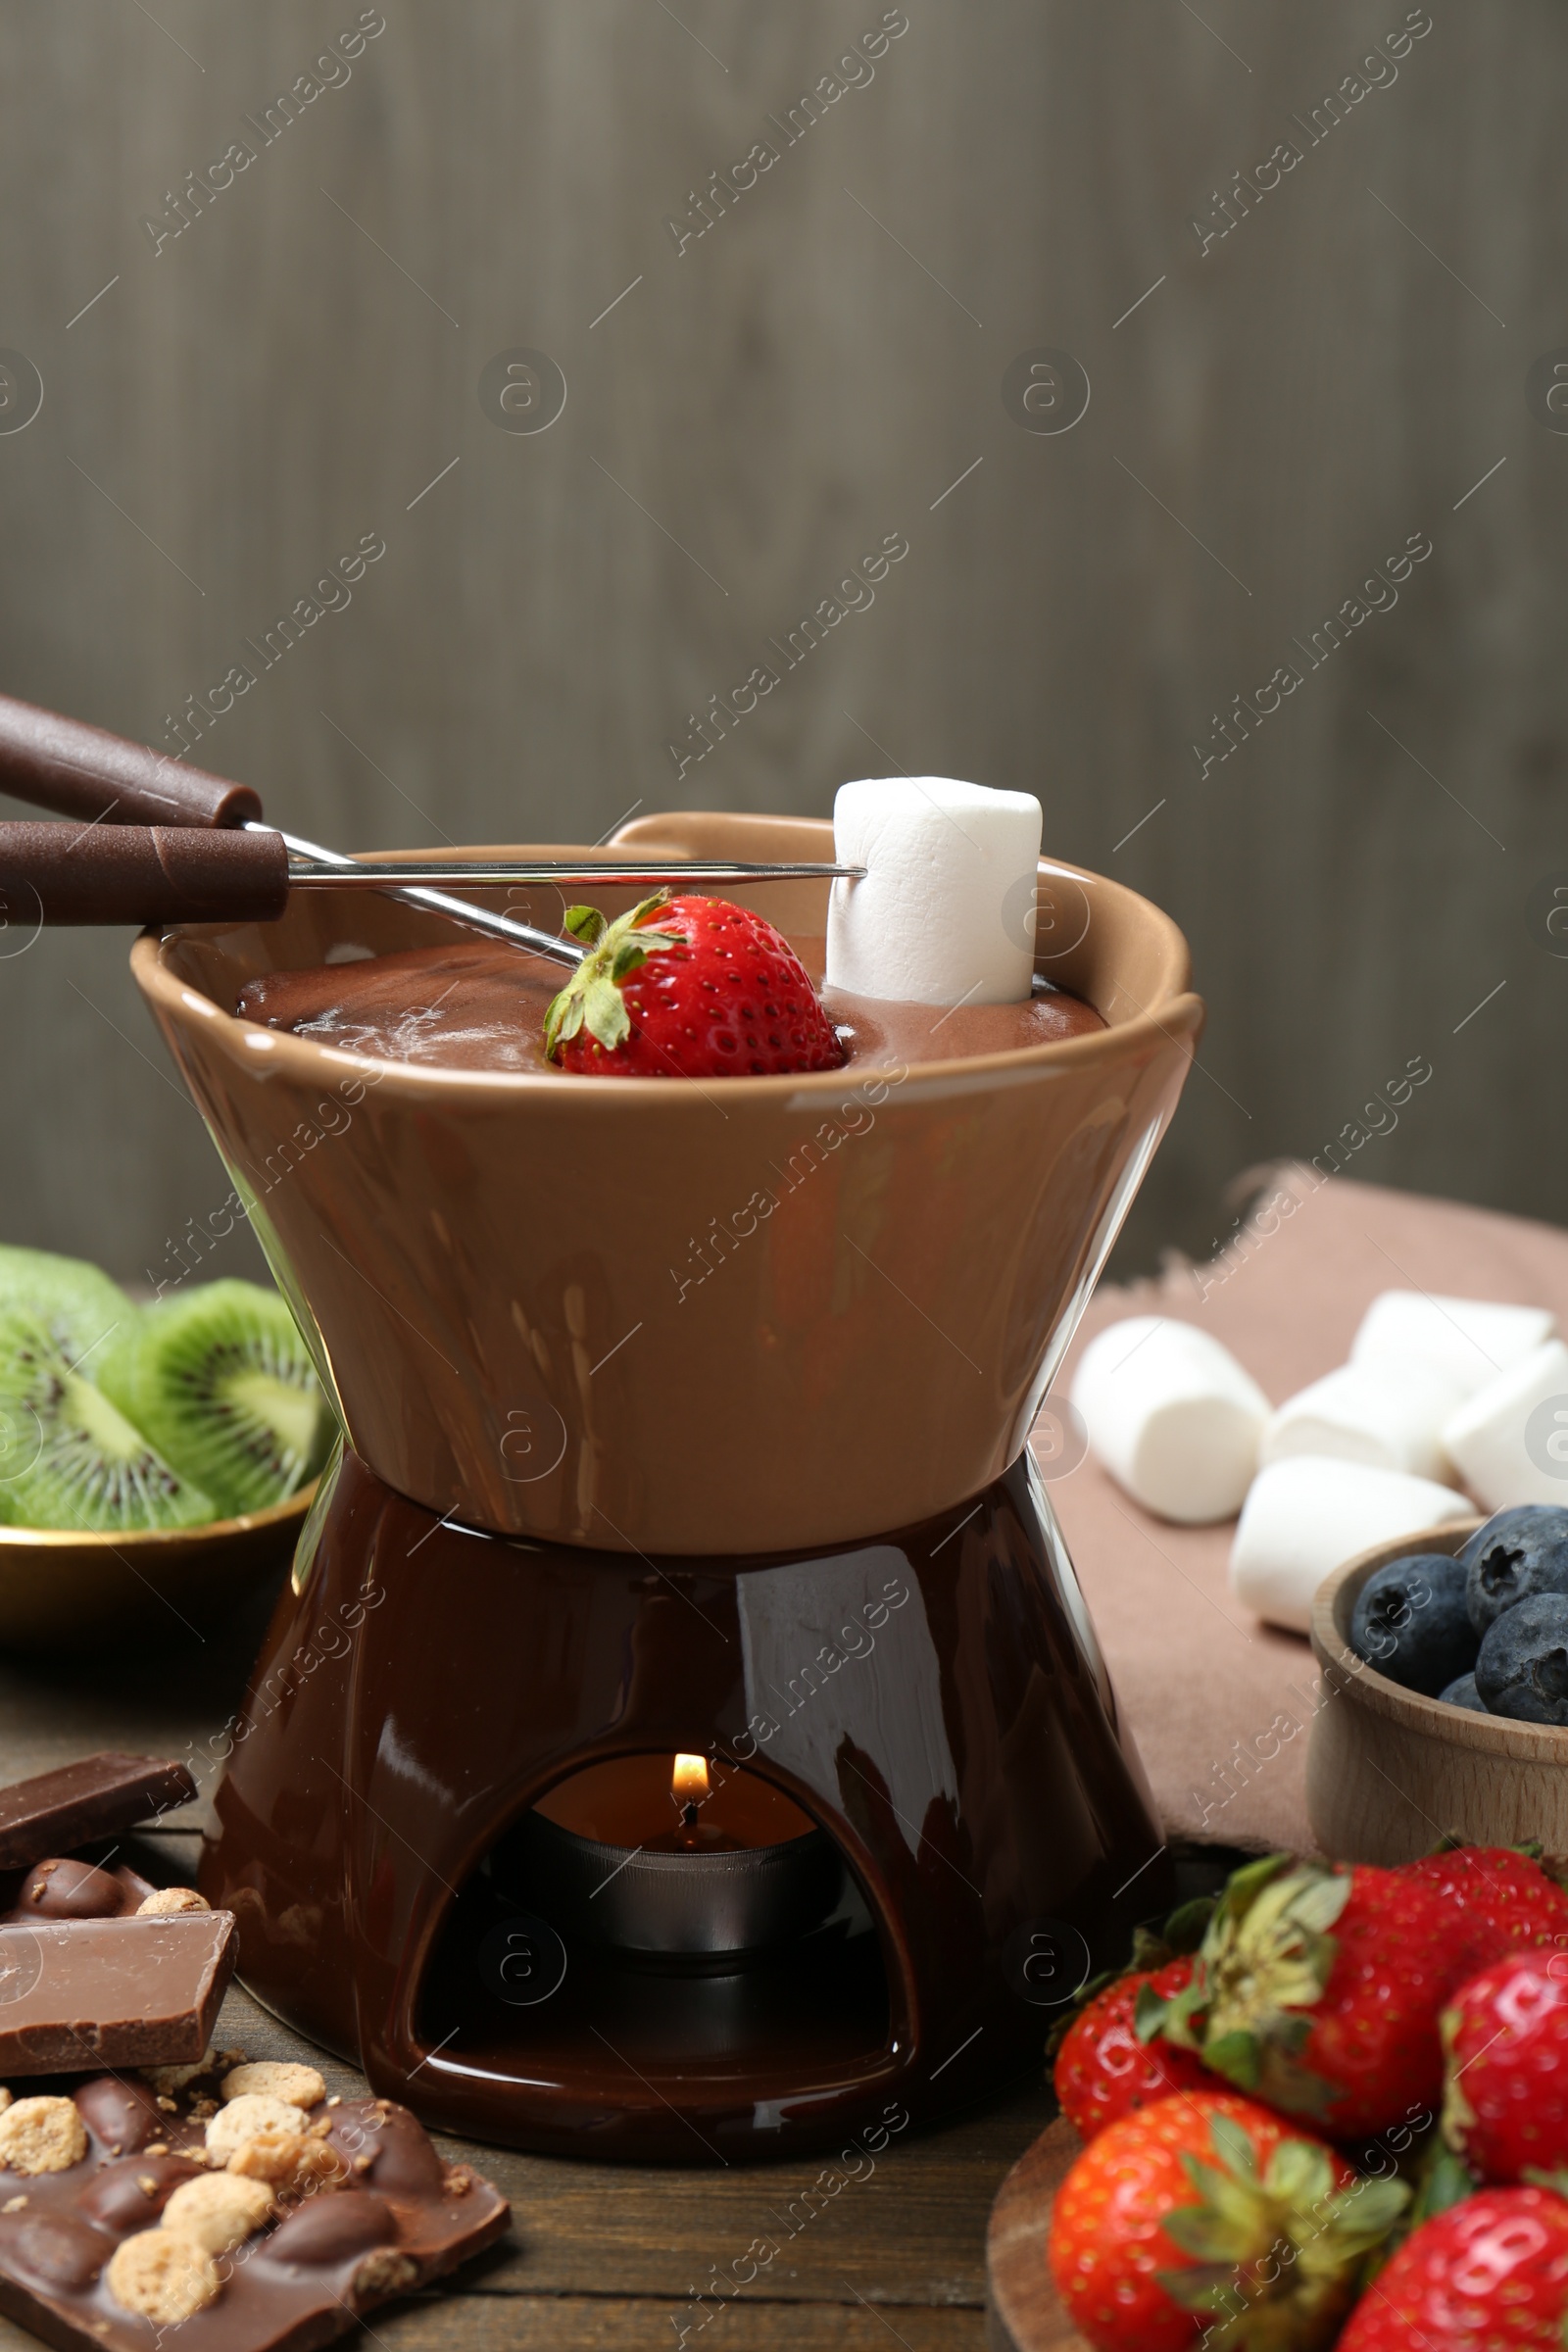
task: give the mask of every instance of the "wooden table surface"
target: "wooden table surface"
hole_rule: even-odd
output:
[[[781,2215],[818,2174],[824,2160],[723,2170],[620,2167],[538,2158],[444,2138],[439,2144],[496,2180],[514,2207],[512,2237],[461,2273],[454,2285],[377,2312],[368,2332],[401,2352],[440,2345],[462,2352],[569,2345],[591,2352],[688,2344],[709,2352],[768,2352],[775,2346],[952,2352],[984,2344],[985,2229],[1000,2180],[1054,2112],[1039,2074],[1000,2104],[896,2142],[787,2242]],[[11,1782],[102,1746],[197,1759],[238,1703],[265,1619],[265,1607],[221,1628],[189,1629],[170,1618],[155,1647],[93,1661],[0,1661],[0,1781]],[[219,2040],[258,2058],[315,2054],[331,2091],[364,2091],[355,2072],[307,2048],[237,1989],[222,2008]],[[205,1798],[169,1827],[135,1840],[135,1857],[153,1879],[181,1884],[192,1873]],[[692,2303],[691,2291],[740,2260],[757,2237],[771,2238],[782,2250],[752,2286],[725,2302]],[[34,2340],[0,2319],[0,2352],[21,2352]]]

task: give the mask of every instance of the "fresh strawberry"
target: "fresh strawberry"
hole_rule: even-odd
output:
[[[1484,2180],[1517,2182],[1531,2169],[1568,2168],[1568,1970],[1555,1954],[1521,1952],[1481,1972],[1461,1987],[1440,2022],[1446,2063],[1443,2123],[1445,2139]]]
[[[1438,2016],[1453,1982],[1451,1910],[1431,1886],[1393,1871],[1360,1866],[1344,1873],[1275,1855],[1234,1873],[1208,1926],[1190,1986],[1167,2005],[1144,1993],[1138,2030],[1199,2051],[1211,2071],[1288,2113],[1306,2116],[1337,2138],[1358,2139],[1437,2103],[1443,2077]]]
[[[1391,2259],[1358,2302],[1340,2339],[1339,2352],[1561,2352],[1568,2310],[1568,2203],[1548,2189],[1529,2186],[1484,2189],[1421,2225]]]
[[[1433,1887],[1454,1909],[1455,1983],[1518,1949],[1550,1945],[1568,1950],[1568,1892],[1528,1853],[1513,1848],[1469,1846],[1452,1847],[1400,1867],[1398,1874]]]
[[[840,1068],[846,1056],[843,1046],[800,960],[780,932],[750,909],[719,899],[692,896],[671,899],[662,891],[611,923],[595,907],[569,907],[564,926],[588,948],[577,971],[548,1008],[544,1036],[545,1054],[570,1072],[642,1077],[769,1075]]]
[[[1078,2157],[1054,2201],[1048,2256],[1056,2289],[1079,2331],[1103,2352],[1180,2352],[1213,2328],[1228,2346],[1283,2352],[1328,2343],[1353,2299],[1366,2257],[1386,2236],[1410,2194],[1400,2182],[1359,2180],[1337,2153],[1253,2102],[1223,2091],[1176,2093],[1108,2125]]]
[[[1195,2053],[1164,2040],[1143,2041],[1135,2031],[1136,2004],[1145,1985],[1163,2001],[1174,1998],[1191,1981],[1192,1957],[1182,1957],[1153,1972],[1129,1972],[1096,1993],[1069,2026],[1057,2049],[1053,2079],[1056,2097],[1064,2114],[1086,2141],[1123,2116],[1180,2088],[1215,2087],[1212,2076]]]

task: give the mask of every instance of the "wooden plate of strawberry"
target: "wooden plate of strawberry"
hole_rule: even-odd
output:
[[[1004,2352],[1524,2352],[1568,2344],[1568,1893],[1528,1852],[1452,1846],[1396,1871],[1268,1859],[1236,1872],[1204,1924],[1180,1914],[1170,1933],[1197,1949],[1145,1948],[1127,1973],[1093,1989],[1060,2037],[1053,2076],[1064,2112],[1003,2182],[988,2230],[989,2340]]]

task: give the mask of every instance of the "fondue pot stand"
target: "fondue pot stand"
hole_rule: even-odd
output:
[[[451,941],[440,918],[365,893],[299,893],[279,922],[145,935],[132,966],[312,1348],[347,1440],[320,1488],[237,1725],[199,1883],[240,1918],[242,1979],[266,2005],[434,2125],[540,2151],[688,2163],[777,2155],[944,2113],[1036,2072],[1049,2018],[1170,1893],[1160,1836],[1027,1435],[1179,1094],[1202,1020],[1180,933],[1158,909],[1102,877],[1043,864],[1034,920],[1038,968],[1102,1011],[1102,1033],[968,1059],[697,1085],[397,1066],[232,1018],[238,989],[262,971]],[[630,824],[602,855],[828,861],[832,828],[810,821],[689,814]],[[820,969],[824,883],[738,888]],[[561,905],[543,890],[518,914],[552,929]]]

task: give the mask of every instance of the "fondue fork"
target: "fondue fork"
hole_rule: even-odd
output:
[[[367,887],[574,967],[587,949],[569,935],[548,933],[517,918],[475,906],[429,885],[444,882],[490,888],[534,883],[582,888],[627,886],[654,888],[707,881],[750,882],[865,877],[864,866],[802,862],[747,862],[728,860],[636,860],[599,865],[578,860],[397,860],[346,857],[285,832],[280,836],[288,853],[288,887]],[[252,819],[243,828],[249,834],[275,830]]]
[[[0,824],[0,924],[276,920],[294,888],[364,886],[573,967],[585,953],[578,941],[451,895],[440,883],[491,888],[532,884],[580,888],[859,878],[865,868],[811,862],[653,859],[466,860],[355,858],[266,824],[256,791],[199,770],[105,731],[0,696],[0,789],[79,821],[74,824]]]
[[[283,833],[289,855],[288,871],[290,885],[339,887],[360,884],[381,890],[404,881],[418,885],[446,880],[473,887],[501,887],[521,883],[627,886],[675,881],[723,880],[741,882],[865,877],[865,866],[818,862],[753,862],[718,859],[634,859],[597,863],[578,858],[534,860],[427,860],[340,857]],[[267,826],[247,826],[246,831],[271,831]]]
[[[863,878],[866,868],[826,863],[746,862],[727,860],[636,860],[599,865],[581,860],[411,860],[346,857],[288,833],[279,834],[288,855],[288,888],[363,886],[444,916],[575,968],[587,948],[567,934],[552,934],[513,916],[481,907],[429,885],[443,882],[482,888],[543,883],[580,888],[626,886],[655,888],[703,881],[755,882],[793,879]],[[251,820],[243,830],[263,834],[275,830]]]

